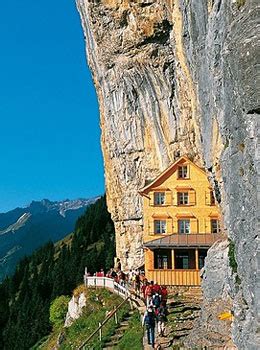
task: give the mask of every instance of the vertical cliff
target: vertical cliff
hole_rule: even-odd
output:
[[[105,164],[107,200],[116,228],[117,254],[125,269],[143,264],[142,243],[142,205],[138,190],[159,173],[180,155],[186,154],[198,163],[206,167],[223,213],[223,229],[235,245],[234,257],[237,267],[233,277],[230,267],[223,268],[223,282],[218,290],[218,298],[223,297],[227,291],[234,301],[235,319],[233,330],[234,339],[240,348],[252,348],[257,341],[258,315],[259,306],[256,301],[257,288],[256,269],[257,232],[256,219],[257,197],[257,173],[259,169],[259,155],[257,151],[257,121],[259,122],[259,104],[257,86],[257,1],[251,0],[156,0],[129,1],[125,0],[77,0],[78,5],[86,40],[88,62],[91,69],[99,100],[102,132],[102,146]],[[213,288],[211,274],[215,274],[213,249],[209,255],[204,284],[204,290],[209,291]],[[210,292],[204,294],[209,301],[213,298]],[[225,257],[229,248],[227,243]]]

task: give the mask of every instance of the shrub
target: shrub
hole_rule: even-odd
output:
[[[53,300],[50,307],[50,321],[54,328],[58,328],[62,326],[64,323],[68,307],[68,303],[70,299],[68,296],[66,296],[62,295]]]
[[[247,0],[236,0],[237,8],[239,9],[243,7],[245,5],[246,1]]]
[[[237,273],[237,264],[235,256],[235,246],[234,242],[230,239],[229,240],[229,249],[228,254],[229,260],[229,264],[232,270],[232,273]]]

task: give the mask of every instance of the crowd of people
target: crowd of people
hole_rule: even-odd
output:
[[[149,284],[148,280],[142,287],[143,296],[146,303],[146,310],[143,317],[143,324],[146,328],[148,344],[150,344],[154,349],[155,339],[155,328],[157,323],[158,335],[164,338],[165,334],[165,324],[167,321],[167,317],[168,313],[167,308],[167,290],[166,286],[161,286],[151,280]]]
[[[105,275],[104,271],[102,269],[94,274],[95,276],[100,277],[106,277],[114,279],[116,282],[134,292],[135,292],[138,297],[142,298],[146,306],[146,310],[143,317],[142,323],[146,328],[148,344],[154,347],[155,343],[155,329],[157,324],[158,335],[164,337],[165,335],[165,325],[167,321],[167,317],[168,313],[167,308],[167,296],[168,294],[166,286],[160,286],[157,282],[149,281],[145,276],[144,272],[138,269],[134,270],[131,270],[127,273],[125,273],[119,269],[115,269],[111,268]]]

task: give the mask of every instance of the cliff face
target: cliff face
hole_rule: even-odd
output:
[[[234,338],[239,347],[252,349],[257,340],[256,331],[259,326],[257,315],[260,307],[256,302],[257,288],[256,269],[257,234],[256,219],[257,195],[256,187],[259,168],[259,155],[257,151],[257,121],[259,122],[259,108],[256,67],[257,53],[257,1],[249,0],[176,0],[138,1],[116,0],[78,0],[78,6],[86,39],[88,62],[92,71],[100,106],[103,151],[105,164],[107,196],[108,205],[116,226],[117,254],[124,268],[138,267],[143,263],[142,242],[142,205],[138,190],[163,170],[180,155],[186,154],[207,170],[223,213],[223,230],[235,244],[235,254],[239,284],[230,283],[230,271],[223,272],[224,283],[217,294],[220,299],[228,289],[234,301],[235,319],[233,330]],[[213,252],[209,252],[207,278],[203,284],[207,291],[214,288],[209,274],[215,273],[210,261],[214,260]],[[204,296],[210,301],[210,292]]]

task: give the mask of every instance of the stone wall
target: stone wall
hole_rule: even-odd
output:
[[[226,272],[223,278],[234,304],[235,320],[233,327],[233,338],[240,349],[253,349],[257,342],[258,314],[259,307],[255,299],[257,293],[256,265],[256,254],[258,235],[256,223],[257,203],[257,173],[259,169],[259,152],[257,153],[257,119],[259,123],[259,86],[257,78],[257,21],[258,15],[257,0],[174,0],[138,0],[134,1],[120,0],[77,0],[86,41],[88,62],[91,69],[99,100],[102,135],[101,143],[104,157],[108,205],[116,227],[117,254],[125,270],[143,264],[142,239],[142,203],[137,191],[148,181],[155,177],[180,155],[186,154],[200,165],[206,167],[223,214],[223,230],[235,244],[235,256],[237,263],[237,274],[240,284],[234,288]],[[212,278],[204,282],[204,288],[213,289]],[[208,255],[214,262],[214,249]],[[212,270],[208,269],[208,277]]]

